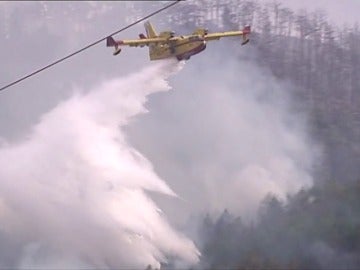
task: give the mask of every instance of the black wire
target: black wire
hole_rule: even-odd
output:
[[[117,31],[109,35],[90,44],[85,47],[58,60],[27,75],[11,83],[0,88],[0,92],[24,80],[57,64],[73,56],[84,51],[89,48],[96,45],[101,42],[107,39],[108,36],[112,36],[117,34],[141,22],[149,18],[178,3],[185,0],[175,0],[174,2],[168,5],[167,5],[160,9],[136,21]]]

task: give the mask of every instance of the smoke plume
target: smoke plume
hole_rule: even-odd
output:
[[[155,173],[151,164],[145,157],[129,145],[122,129],[135,115],[146,112],[144,105],[148,95],[156,92],[170,90],[166,80],[168,76],[180,69],[182,64],[178,64],[172,61],[165,61],[150,66],[137,73],[124,78],[111,80],[96,87],[87,94],[78,93],[43,116],[26,140],[16,144],[3,143],[0,152],[0,254],[0,267],[30,268],[34,267],[47,268],[87,267],[106,268],[144,268],[149,264],[157,267],[170,256],[191,264],[197,262],[199,254],[195,246],[191,241],[171,227],[157,206],[145,192],[151,191],[177,197],[171,188]]]
[[[248,221],[255,219],[259,206],[267,194],[271,193],[285,200],[288,194],[294,193],[301,189],[312,185],[312,168],[318,153],[317,147],[308,136],[306,114],[295,108],[291,95],[295,90],[291,84],[276,79],[270,72],[256,64],[253,60],[242,60],[234,59],[235,45],[221,41],[224,43],[211,43],[203,54],[195,56],[181,73],[174,78],[175,90],[166,95],[157,95],[149,101],[150,114],[140,116],[139,120],[127,126],[132,143],[153,162],[157,172],[168,181],[177,194],[184,198],[184,202],[175,205],[167,199],[158,199],[161,203],[165,200],[163,210],[181,225],[189,218],[207,213],[217,217],[225,208]],[[238,53],[249,54],[248,48],[242,48]],[[230,46],[228,54],[222,49]],[[146,131],[147,137],[141,136]]]

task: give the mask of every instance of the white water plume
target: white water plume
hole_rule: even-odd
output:
[[[181,68],[182,64],[171,61],[164,61],[150,66],[137,73],[127,77],[106,82],[84,95],[78,93],[43,116],[26,141],[12,145],[3,144],[0,150],[0,250],[0,267],[32,268],[36,267],[45,268],[89,267],[96,268],[130,268],[143,269],[149,264],[158,267],[169,255],[190,264],[197,262],[199,254],[194,244],[182,234],[174,230],[167,222],[154,202],[147,196],[146,191],[154,191],[172,196],[176,196],[169,186],[157,176],[148,160],[128,144],[122,129],[134,115],[147,112],[144,106],[148,94],[169,90],[166,78]]]

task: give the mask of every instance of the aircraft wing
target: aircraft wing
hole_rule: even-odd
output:
[[[250,31],[250,26],[246,26],[242,31],[234,31],[224,32],[214,33],[210,33],[204,36],[204,38],[206,41],[217,40],[223,37],[240,36],[244,37],[243,38],[243,43],[241,44],[245,44],[249,41],[248,36],[250,34],[251,30]]]
[[[132,47],[143,46],[147,45],[148,46],[152,44],[156,44],[167,43],[168,41],[167,39],[163,38],[147,38],[132,40],[121,40],[115,41],[112,37],[108,37],[107,40],[107,46],[128,46]]]
[[[223,37],[238,36],[244,35],[242,31],[231,31],[229,32],[212,33],[211,33],[204,36],[205,40],[217,40]]]
[[[114,51],[113,55],[118,55],[121,51],[120,45],[121,46],[129,46],[134,47],[141,46],[139,47],[148,46],[154,43],[154,45],[159,44],[167,43],[168,41],[167,39],[158,37],[153,38],[149,38],[141,37],[140,39],[134,40],[114,40],[113,37],[109,36],[106,40],[106,46],[109,47],[115,47],[115,51]]]

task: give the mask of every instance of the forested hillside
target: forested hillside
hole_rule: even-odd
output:
[[[203,224],[199,231],[205,241],[203,245],[202,267],[212,269],[357,269],[360,264],[360,216],[359,212],[360,200],[360,182],[355,182],[351,184],[327,183],[321,186],[302,191],[290,198],[286,204],[271,196],[264,200],[262,209],[259,214],[259,220],[255,224],[249,225],[244,224],[240,217],[235,217],[226,211],[216,220],[212,220],[208,215],[204,220]]]
[[[251,24],[253,31],[250,45],[255,50],[251,57],[261,65],[268,68],[279,79],[288,81],[297,86],[298,91],[291,94],[298,108],[307,112],[310,117],[310,128],[312,135],[323,147],[323,155],[314,177],[314,187],[289,197],[287,203],[271,196],[264,200],[258,221],[250,225],[226,210],[218,219],[214,220],[206,216],[199,231],[205,243],[199,243],[202,247],[202,268],[222,269],[354,269],[360,266],[360,143],[360,25],[348,26],[330,25],[324,12],[293,11],[275,2],[263,5],[247,0],[229,0],[227,1],[190,1],[178,7],[175,13],[169,10],[167,16],[169,22],[178,27],[182,25],[184,30],[191,31],[194,26],[205,27],[214,30],[241,29],[244,25]],[[241,62],[244,56],[237,56]]]

